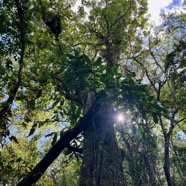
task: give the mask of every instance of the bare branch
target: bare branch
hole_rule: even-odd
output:
[[[179,124],[179,123],[185,120],[186,120],[186,116],[185,118],[183,118],[178,121],[173,125],[175,126]]]
[[[163,72],[165,73],[165,71],[162,67],[158,62],[152,50],[151,45],[151,41],[149,36],[149,49],[150,55],[151,55],[153,59],[156,64],[162,71]]]
[[[186,105],[186,102],[184,102],[178,106],[173,112],[172,115],[172,119],[174,119],[174,118],[177,113],[181,108],[182,107],[185,105]]]
[[[162,72],[166,72],[165,71],[158,62],[154,54],[151,49],[151,47],[149,50],[151,55],[154,60],[156,64],[162,71]]]
[[[150,77],[148,71],[140,61],[135,57],[132,58],[145,70],[145,72],[147,77],[150,82],[150,83],[156,92],[157,94],[158,92],[158,91],[155,86]]]

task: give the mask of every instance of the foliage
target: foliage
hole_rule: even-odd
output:
[[[179,15],[163,15],[164,23],[159,27],[153,28],[148,32],[149,27],[146,16],[147,8],[147,1],[143,0],[128,1],[124,0],[117,0],[83,1],[76,12],[71,8],[75,5],[75,1],[65,1],[41,0],[37,1],[13,0],[7,1],[0,1],[0,15],[1,19],[0,28],[0,140],[1,147],[0,158],[0,184],[16,185],[41,160],[45,157],[50,148],[52,149],[60,139],[74,129],[89,113],[100,105],[106,110],[110,108],[116,113],[124,114],[126,119],[122,124],[115,120],[115,130],[120,148],[123,155],[123,166],[124,174],[129,185],[165,185],[165,181],[171,186],[174,182],[181,186],[185,183],[185,133],[186,96],[185,91],[186,75],[186,63],[185,16],[183,12]],[[60,156],[49,168],[37,184],[42,185],[45,181],[51,185],[77,185],[82,155],[83,134],[81,133],[72,140]],[[93,121],[92,116],[88,115],[89,121]],[[165,175],[161,176],[164,170]]]
[[[9,185],[16,185],[19,181],[21,177],[28,173],[39,160],[39,153],[37,149],[37,138],[40,136],[35,136],[33,139],[29,140],[22,136],[17,139],[22,142],[20,143],[11,143],[6,146],[6,149],[2,149],[1,154],[1,158],[0,165],[1,163],[0,174],[0,184],[4,185],[8,184]]]

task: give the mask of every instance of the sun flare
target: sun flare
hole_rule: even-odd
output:
[[[123,122],[124,120],[124,115],[123,114],[119,114],[117,117],[118,122]]]

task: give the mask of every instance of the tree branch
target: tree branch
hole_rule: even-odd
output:
[[[162,129],[163,134],[165,139],[167,138],[167,132],[163,124],[163,121],[160,115],[159,117],[160,125]]]
[[[142,67],[145,71],[147,77],[150,82],[150,83],[154,89],[157,94],[158,92],[158,91],[152,81],[147,70],[141,62],[135,57],[132,58],[135,60],[141,67],[142,65]]]
[[[186,116],[185,118],[183,118],[178,121],[173,125],[175,126],[179,124],[179,123],[185,120],[186,120]]]
[[[25,50],[25,26],[24,15],[24,11],[23,6],[21,0],[15,0],[16,10],[17,8],[18,18],[19,20],[18,25],[20,45],[20,55],[19,64],[19,68],[17,76],[17,78],[16,83],[15,81],[12,89],[10,89],[10,94],[8,95],[8,99],[3,103],[0,109],[0,117],[3,118],[7,118],[7,116],[11,116],[11,107],[14,100],[16,96],[18,90],[20,86],[22,80],[22,76],[23,62]],[[6,122],[1,125],[6,128],[7,128],[6,123]]]
[[[177,107],[176,107],[172,114],[172,118],[173,120],[175,116],[181,108],[182,107],[185,105],[186,105],[186,101],[182,103]]]
[[[31,172],[19,183],[18,184],[17,186],[30,186],[38,180],[44,173],[50,165],[60,154],[64,148],[69,146],[70,141],[71,141],[76,137],[89,125],[90,125],[92,114],[92,113],[94,110],[96,103],[95,101],[95,103],[87,114],[82,118],[79,121],[75,126],[75,127],[71,129],[64,133],[54,146],[50,149],[43,159],[39,162]]]
[[[129,12],[131,8],[131,2],[130,0],[130,5],[126,12],[124,13],[116,19],[110,27],[110,28],[114,27],[117,23],[118,21],[119,23],[119,20],[126,16]]]
[[[157,66],[161,69],[161,71],[165,73],[165,71],[162,67],[158,62],[154,54],[150,45],[151,43],[150,36],[149,39],[149,50],[150,54],[152,57]]]

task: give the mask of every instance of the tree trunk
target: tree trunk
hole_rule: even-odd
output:
[[[153,160],[150,160],[149,156],[147,155],[149,154],[146,154],[145,158],[145,162],[147,174],[148,175],[147,178],[148,181],[146,182],[151,186],[156,186],[157,184],[156,178],[153,166]],[[147,153],[149,152],[145,152]]]
[[[170,162],[169,153],[170,139],[169,137],[166,137],[165,140],[164,159],[164,168],[163,166],[164,170],[166,179],[168,186],[173,186],[173,184],[170,173]]]
[[[80,180],[79,185],[82,186],[125,186],[126,184],[124,181],[123,173],[122,160],[120,151],[118,147],[113,124],[114,122],[109,114],[106,110],[102,108],[102,111],[98,111],[92,118],[92,124],[85,129],[84,134],[83,162],[81,167]]]

